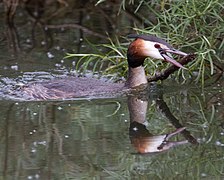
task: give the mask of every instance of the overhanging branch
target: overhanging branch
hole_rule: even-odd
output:
[[[170,74],[171,75],[172,74],[180,68],[174,65],[173,65],[169,67],[163,71],[158,73],[154,76],[150,77],[147,78],[148,82],[151,82],[160,80],[164,80],[168,78]],[[183,57],[179,62],[179,63],[183,65],[187,64],[194,59],[195,59],[195,54],[191,54],[192,53],[188,54],[189,55]]]

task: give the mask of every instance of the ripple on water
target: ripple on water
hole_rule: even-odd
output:
[[[12,99],[10,100],[24,99],[24,95],[22,95],[20,91],[18,91],[19,89],[27,84],[32,83],[50,80],[55,78],[56,77],[63,77],[68,73],[57,74],[53,74],[49,72],[25,72],[24,74],[17,77],[8,78],[10,77],[1,77],[0,80],[0,89],[1,87],[0,95],[0,99],[7,99],[5,100]]]
[[[34,84],[38,82],[42,82],[45,84],[48,84],[44,82],[51,80],[56,79],[55,82],[57,81],[62,82],[67,81],[67,79],[73,78],[74,74],[76,74],[77,73],[73,71],[69,72],[66,70],[60,70],[55,73],[47,72],[26,72],[21,75],[20,76],[11,78],[7,77],[1,77],[0,80],[0,89],[1,87],[0,95],[0,99],[9,100],[33,100],[30,96],[25,94],[26,93],[22,93],[21,89],[26,87],[29,84]],[[86,77],[83,78],[86,83],[82,84],[88,89],[92,89],[89,87],[89,83],[93,81],[87,79],[94,77],[98,75],[94,75],[91,73],[84,75],[89,78],[84,78]],[[101,79],[103,83],[100,84],[102,84],[106,83],[107,85],[108,78],[101,78]],[[95,83],[91,83],[97,85],[98,79],[92,78],[92,80],[96,80]],[[72,81],[69,81],[70,85]],[[88,94],[92,92],[92,90],[88,93]],[[82,95],[81,93],[80,96]]]

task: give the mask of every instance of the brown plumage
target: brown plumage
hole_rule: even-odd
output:
[[[154,36],[148,35],[131,35],[128,37],[136,39],[129,45],[127,53],[127,59],[129,68],[128,73],[128,78],[126,84],[111,83],[92,78],[77,78],[79,77],[72,78],[62,79],[44,82],[30,84],[24,87],[23,88],[23,92],[31,98],[29,99],[68,99],[76,97],[87,96],[95,96],[104,94],[108,94],[119,93],[126,89],[133,88],[138,86],[142,84],[147,84],[147,81],[143,65],[145,58],[150,57],[158,59],[163,59],[168,61],[181,68],[185,68],[181,64],[177,62],[167,55],[166,52],[177,54],[183,56],[188,55],[180,51],[176,50],[166,42],[163,40]]]

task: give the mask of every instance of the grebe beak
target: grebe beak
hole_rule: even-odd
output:
[[[158,49],[161,55],[164,59],[165,60],[168,62],[169,62],[180,68],[184,69],[188,69],[186,68],[178,62],[168,55],[165,53],[170,53],[182,56],[186,56],[187,54],[181,51],[174,49],[166,49],[160,48]]]

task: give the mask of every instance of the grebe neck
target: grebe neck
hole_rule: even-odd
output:
[[[134,68],[129,66],[128,74],[128,78],[126,83],[125,85],[129,88],[137,87],[138,86],[142,84],[146,84],[148,83],[147,80],[145,73],[145,71],[143,66],[134,67]]]

